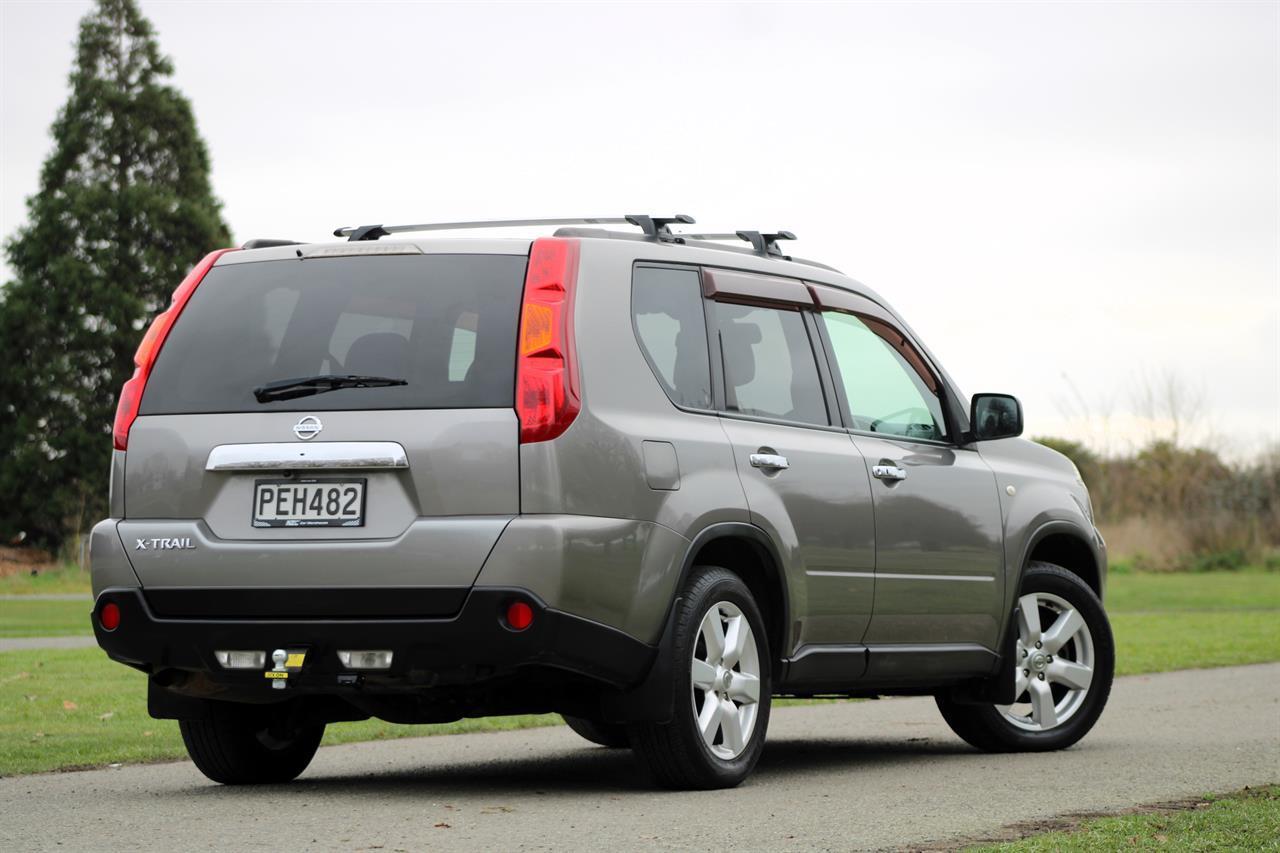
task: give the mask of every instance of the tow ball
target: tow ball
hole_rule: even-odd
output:
[[[283,649],[276,649],[272,653],[273,668],[264,672],[264,676],[272,681],[272,688],[279,690],[286,689],[290,672],[296,672],[300,670],[305,659],[305,651],[287,651]]]

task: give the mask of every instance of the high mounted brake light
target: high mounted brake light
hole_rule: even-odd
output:
[[[531,247],[523,297],[519,333],[515,405],[520,424],[520,443],[529,443],[555,439],[570,426],[580,409],[576,355],[572,330],[572,310],[579,258],[579,240],[552,237],[536,239]]]
[[[191,271],[174,292],[169,307],[153,319],[134,355],[135,370],[131,378],[124,383],[119,399],[113,427],[113,442],[116,450],[126,450],[130,430],[136,417],[148,377],[167,335],[196,288],[221,255],[236,249],[220,249],[206,255]]]

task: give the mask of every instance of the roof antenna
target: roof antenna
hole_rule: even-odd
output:
[[[624,217],[628,223],[641,228],[646,238],[661,241],[672,241],[676,239],[669,226],[673,224],[694,224],[695,220],[691,215],[677,214],[673,217],[652,217],[648,215],[628,215]]]

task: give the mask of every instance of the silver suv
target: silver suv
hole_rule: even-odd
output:
[[[339,229],[340,243],[253,242],[206,256],[144,336],[116,415],[109,518],[93,528],[94,632],[109,657],[148,673],[151,716],[178,720],[192,760],[210,779],[227,784],[289,781],[307,767],[328,724],[374,717],[397,723],[440,722],[475,716],[558,711],[588,741],[632,749],[660,785],[683,788],[731,787],[746,778],[763,750],[772,696],[932,695],[955,733],[981,750],[1054,750],[1076,743],[1098,720],[1112,684],[1114,645],[1102,603],[1106,556],[1079,473],[1064,456],[1023,439],[1020,403],[1005,394],[964,395],[884,298],[831,268],[783,255],[785,233],[679,234],[671,228],[692,218],[610,218]],[[377,238],[492,225],[570,225],[540,239]],[[631,223],[634,233],[589,226]]]

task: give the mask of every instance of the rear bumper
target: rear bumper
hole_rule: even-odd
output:
[[[423,691],[431,688],[472,685],[531,669],[553,668],[611,687],[628,687],[646,677],[657,650],[616,629],[547,607],[536,595],[519,588],[475,587],[466,592],[461,608],[448,618],[252,618],[174,617],[158,615],[138,588],[107,588],[98,595],[92,616],[97,642],[111,658],[150,673],[156,682],[195,683],[208,695],[280,697],[261,670],[227,670],[218,665],[214,650],[262,650],[269,656],[274,649],[306,650],[303,669],[289,674],[287,691],[298,693],[341,693],[355,689],[373,692]],[[340,650],[389,649],[395,652],[390,670],[357,672],[343,668],[336,653]],[[519,632],[507,627],[502,617],[513,601],[525,601],[535,612],[531,626]],[[98,614],[109,601],[120,607],[119,625],[113,632],[102,629]]]

